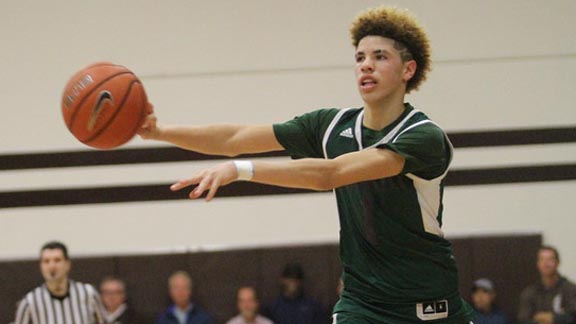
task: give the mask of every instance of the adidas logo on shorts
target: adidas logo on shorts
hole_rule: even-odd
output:
[[[416,312],[418,318],[425,321],[446,318],[448,317],[448,304],[447,300],[442,300],[438,301],[426,302],[416,304]]]
[[[339,135],[340,136],[346,137],[349,138],[353,138],[354,136],[353,137],[352,127],[351,129],[350,127],[342,131]]]

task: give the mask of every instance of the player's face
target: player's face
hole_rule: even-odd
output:
[[[368,104],[375,105],[386,102],[386,100],[397,95],[404,95],[407,81],[412,77],[415,71],[416,65],[415,61],[411,60],[403,63],[400,52],[395,48],[395,41],[391,39],[379,36],[367,36],[360,40],[356,50],[355,57],[356,64],[355,71],[356,79],[359,91],[364,101]]]
[[[556,275],[558,267],[559,264],[553,251],[549,250],[540,250],[538,256],[537,267],[541,275],[546,276]]]
[[[171,298],[175,305],[182,307],[186,307],[190,303],[191,297],[191,284],[187,278],[180,276],[176,276],[170,281],[169,288],[169,293]]]
[[[258,310],[259,304],[255,295],[255,293],[252,289],[248,288],[244,288],[238,291],[237,303],[240,314],[246,319],[252,320],[256,315]]]
[[[112,280],[102,282],[100,289],[101,299],[107,311],[114,312],[120,306],[125,302],[126,298],[124,285],[120,282]]]
[[[63,280],[67,278],[70,268],[70,261],[65,258],[62,250],[58,249],[46,249],[41,252],[40,263],[40,267],[42,275],[46,282],[58,282]]]

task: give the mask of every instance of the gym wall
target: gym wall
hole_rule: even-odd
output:
[[[362,105],[353,78],[353,51],[348,34],[349,23],[360,9],[378,5],[380,1],[243,1],[241,5],[227,1],[111,1],[85,2],[57,0],[49,2],[27,1],[0,1],[0,37],[2,41],[0,91],[3,113],[0,122],[0,259],[34,259],[42,243],[56,238],[69,244],[72,256],[94,256],[205,251],[337,242],[338,230],[335,201],[331,193],[310,193],[263,195],[238,196],[242,190],[209,203],[167,198],[169,183],[219,161],[192,157],[160,162],[166,153],[164,144],[135,139],[124,148],[129,151],[119,160],[107,159],[77,142],[67,131],[60,115],[59,100],[65,83],[75,71],[95,61],[111,61],[132,68],[142,79],[161,122],[182,124],[229,123],[267,124],[284,121],[311,110],[326,107],[356,107]],[[542,233],[544,242],[557,246],[564,257],[561,272],[576,280],[576,259],[568,255],[576,243],[572,201],[576,187],[576,91],[576,45],[572,36],[576,30],[576,2],[570,0],[540,1],[411,1],[392,3],[412,10],[429,32],[434,52],[433,70],[424,86],[406,100],[425,111],[459,141],[453,166],[455,177],[445,194],[444,229],[449,238],[508,233]],[[287,157],[275,156],[264,159],[283,159]]]

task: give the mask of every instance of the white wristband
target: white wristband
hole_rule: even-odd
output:
[[[237,179],[238,180],[250,181],[252,178],[254,174],[254,170],[253,163],[250,161],[244,161],[236,160],[235,159],[234,164],[236,168],[238,176]]]

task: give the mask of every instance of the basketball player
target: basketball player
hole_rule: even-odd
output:
[[[207,192],[206,201],[213,199],[219,187],[241,180],[287,187],[321,190],[335,189],[341,227],[340,244],[344,286],[341,298],[334,309],[334,324],[405,323],[469,323],[471,308],[459,297],[456,265],[449,242],[442,237],[442,201],[444,181],[452,156],[452,147],[444,132],[422,112],[404,102],[405,94],[417,89],[425,79],[430,67],[430,51],[428,38],[420,26],[408,12],[394,8],[379,7],[362,12],[353,22],[350,30],[355,51],[355,71],[357,86],[363,101],[362,108],[342,109],[324,109],[311,112],[284,123],[262,126],[221,125],[181,127],[159,125],[154,115],[149,116],[139,133],[143,138],[166,141],[186,149],[208,154],[234,156],[238,154],[285,150],[298,160],[281,162],[233,161],[220,164],[171,185],[172,191],[195,185],[189,196],[194,199]]]
[[[90,285],[74,281],[68,278],[71,265],[66,246],[59,242],[48,242],[41,248],[40,257],[40,269],[46,283],[31,291],[20,301],[17,311],[15,324],[45,324],[49,323],[66,324],[105,324],[103,310],[99,296],[94,287]]]

